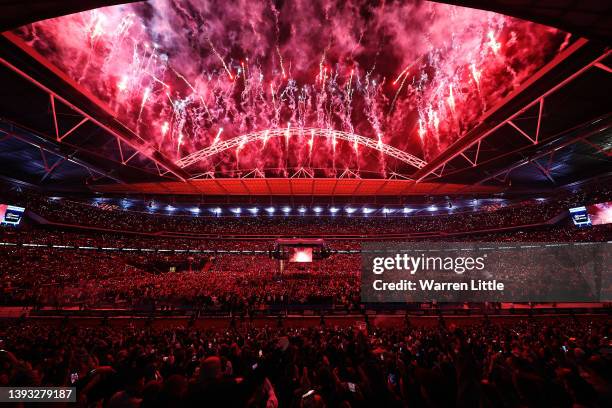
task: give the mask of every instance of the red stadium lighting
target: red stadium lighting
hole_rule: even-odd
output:
[[[151,405],[251,407],[412,406],[499,405],[516,401],[525,406],[592,406],[609,399],[610,382],[600,372],[612,361],[606,350],[612,313],[609,267],[612,244],[612,178],[609,167],[612,120],[610,41],[603,11],[592,2],[450,1],[265,1],[187,0],[85,0],[78,2],[40,1],[30,8],[0,3],[0,142],[0,356],[7,400],[55,400],[63,393],[92,406]],[[463,384],[474,385],[474,393],[457,392]],[[461,7],[466,4],[486,6],[490,11]]]

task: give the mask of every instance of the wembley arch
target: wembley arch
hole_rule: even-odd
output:
[[[205,148],[179,159],[176,163],[180,168],[185,168],[222,152],[259,141],[266,142],[272,138],[284,137],[289,138],[295,136],[309,136],[313,138],[323,138],[341,140],[367,147],[373,149],[418,169],[423,168],[427,163],[423,160],[413,155],[377,140],[351,133],[329,129],[315,128],[289,128],[284,128],[270,129],[246,134],[213,144]]]

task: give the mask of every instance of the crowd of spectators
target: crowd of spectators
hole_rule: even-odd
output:
[[[575,228],[567,218],[551,225],[519,227],[523,224],[543,223],[576,203],[609,200],[610,189],[591,189],[586,191],[494,210],[451,215],[396,217],[216,217],[192,217],[156,215],[98,207],[68,199],[52,200],[30,190],[9,197],[50,221],[106,228],[110,230],[88,230],[38,225],[28,221],[19,229],[0,228],[0,270],[2,295],[0,303],[43,306],[115,307],[136,308],[144,305],[167,308],[187,306],[209,311],[249,311],[284,305],[330,304],[353,311],[359,304],[360,241],[355,239],[326,239],[333,253],[330,258],[316,262],[300,270],[292,266],[279,276],[277,262],[270,259],[268,254],[274,240],[250,237],[240,240],[231,235],[264,235],[355,234],[388,238],[396,233],[415,233],[437,231],[439,236],[403,236],[401,242],[426,240],[499,242],[518,241],[543,242],[570,241],[610,241],[612,229],[611,225],[582,229]],[[213,237],[198,237],[196,232],[217,234]],[[478,231],[514,226],[513,230]],[[163,231],[176,235],[153,235],[148,233]]]
[[[574,196],[541,203],[537,202],[485,212],[430,217],[382,218],[350,217],[174,217],[105,209],[70,200],[52,201],[30,194],[26,206],[50,221],[116,230],[81,230],[27,223],[20,229],[0,229],[0,305],[70,308],[116,308],[153,310],[183,308],[195,311],[189,325],[176,327],[105,324],[96,327],[72,326],[68,320],[32,324],[29,319],[0,323],[0,386],[74,386],[77,390],[77,406],[134,407],[317,407],[603,407],[612,405],[610,362],[612,352],[609,318],[542,318],[493,322],[481,317],[460,328],[440,320],[438,327],[412,327],[408,318],[404,327],[371,327],[366,315],[354,318],[361,322],[353,327],[327,327],[322,317],[320,326],[285,328],[280,318],[277,327],[257,328],[249,323],[236,326],[234,318],[295,306],[307,308],[323,304],[351,313],[361,311],[360,287],[361,241],[353,239],[328,239],[331,257],[308,264],[281,264],[268,256],[274,240],[252,238],[240,240],[228,235],[372,234],[381,237],[397,233],[441,232],[440,236],[405,236],[405,241],[524,242],[611,241],[612,225],[576,229],[567,218],[553,225],[544,223],[579,200],[608,201],[608,195]],[[197,329],[193,323],[200,312],[233,316],[225,330]],[[521,264],[510,258],[504,273],[532,289],[551,277],[521,275]],[[213,233],[219,237],[149,235],[153,232]],[[478,231],[514,226],[511,231]]]
[[[132,211],[107,210],[88,204],[66,200],[30,205],[31,210],[54,222],[102,228],[113,230],[123,230],[154,233],[183,233],[229,235],[286,235],[290,231],[297,235],[320,235],[343,234],[376,235],[387,233],[400,234],[434,232],[458,232],[543,223],[560,214],[563,209],[557,205],[542,205],[537,202],[529,202],[524,205],[505,208],[490,212],[470,212],[450,215],[393,217],[337,216],[268,216],[264,215],[256,216],[173,216]]]
[[[2,282],[2,304],[64,307],[77,306],[82,308],[99,307],[128,308],[144,307],[171,308],[185,306],[201,308],[205,311],[244,312],[272,305],[294,305],[320,303],[354,308],[358,298],[359,255],[338,254],[303,268],[290,267],[279,275],[277,261],[270,259],[267,254],[248,255],[244,254],[189,255],[183,252],[177,253],[72,250],[21,246],[1,248],[3,255],[0,259]]]
[[[2,296],[0,302],[5,305],[20,305],[93,308],[108,307],[120,308],[153,307],[160,308],[189,307],[211,312],[248,311],[267,309],[272,306],[325,304],[352,310],[358,308],[361,262],[359,242],[342,240],[328,242],[332,252],[331,257],[306,265],[289,263],[280,277],[278,261],[270,259],[268,251],[273,245],[268,241],[204,240],[144,237],[136,235],[74,232],[44,229],[26,229],[21,231],[5,230],[0,234],[0,269]],[[612,226],[602,226],[579,230],[570,225],[516,231],[511,234],[499,233],[462,237],[468,241],[495,242],[519,241],[528,242],[581,241],[610,241]],[[507,274],[512,277],[516,270],[509,265]],[[530,287],[538,282],[531,280]]]
[[[612,200],[612,191],[589,190],[588,194],[581,192],[554,197],[544,200],[530,199],[507,206],[484,206],[473,211],[461,211],[445,214],[421,212],[404,216],[349,216],[345,215],[331,216],[268,216],[264,214],[253,216],[246,214],[239,216],[211,216],[177,215],[128,210],[117,207],[65,198],[49,198],[33,192],[24,192],[11,198],[12,202],[26,207],[29,211],[55,223],[93,227],[102,229],[160,234],[241,235],[340,235],[345,234],[366,235],[441,233],[457,233],[544,223],[561,214],[567,215],[567,209],[577,203],[595,202]]]
[[[191,327],[151,327],[113,326],[84,327],[31,324],[27,321],[0,328],[2,347],[0,354],[0,386],[76,386],[77,406],[136,407],[293,407],[297,408],[406,407],[603,407],[612,406],[611,329],[608,319],[599,320],[550,317],[501,323],[482,319],[461,327],[441,320],[436,327],[415,327],[407,320],[403,326],[390,329],[360,325],[356,327],[266,328],[231,328],[224,330],[201,330]]]

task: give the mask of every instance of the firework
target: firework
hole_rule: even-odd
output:
[[[111,107],[118,120],[171,156],[188,153],[219,143],[222,132],[227,140],[259,130],[282,130],[286,137],[271,141],[267,132],[259,149],[240,140],[235,156],[219,157],[219,169],[205,168],[201,170],[239,171],[241,166],[252,168],[279,167],[279,174],[287,174],[286,167],[298,167],[370,169],[386,175],[386,157],[360,152],[356,140],[338,141],[333,130],[359,133],[376,141],[379,148],[387,143],[429,160],[461,135],[465,128],[477,123],[486,108],[515,88],[570,42],[569,36],[550,29],[492,13],[427,2],[416,6],[408,1],[369,5],[368,18],[354,12],[353,3],[340,1],[284,2],[278,10],[275,2],[247,2],[238,8],[230,8],[220,0],[157,0],[144,7],[140,4],[121,5],[48,20],[18,30],[34,47]],[[291,127],[329,129],[325,139],[315,146],[314,134],[291,138]]]
[[[223,132],[223,128],[220,128],[217,133],[213,140],[212,145],[213,145],[217,144],[220,140],[221,133]]]

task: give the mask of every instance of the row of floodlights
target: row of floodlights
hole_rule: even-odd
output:
[[[196,206],[186,209],[193,214],[198,215],[207,210],[214,215],[231,214],[236,215],[249,214],[253,215],[264,214],[272,215],[277,214],[301,214],[299,215],[310,214],[320,215],[329,214],[334,215],[343,213],[348,215],[355,214],[361,214],[368,215],[380,211],[383,215],[394,214],[409,214],[418,210],[418,209],[406,207],[400,208],[390,208],[384,207],[380,209],[368,207],[359,207],[347,206],[342,208],[333,206],[324,208],[320,206],[316,206],[309,208],[302,206],[295,208],[289,206],[245,207],[233,207],[224,209],[220,207],[203,208]],[[151,201],[148,205],[149,213],[161,209],[171,213],[183,209],[169,204],[163,207],[159,207],[158,203]],[[123,209],[128,209],[134,205],[130,200],[124,199],[119,202]],[[423,209],[427,211],[434,212],[445,208],[431,205]],[[109,200],[105,198],[97,198],[93,200],[97,205]],[[51,197],[52,200],[59,200],[59,197]]]
[[[303,215],[308,214],[323,215],[327,213],[333,215],[344,213],[349,215],[356,214],[361,214],[368,215],[379,211],[378,209],[367,207],[358,208],[349,206],[341,208],[337,207],[333,207],[325,208],[317,206],[311,208],[301,207],[294,208],[287,206],[277,207],[270,206],[266,207],[248,207],[244,208],[238,207],[228,208],[224,210],[220,207],[216,207],[205,209],[198,207],[189,208],[190,213],[197,215],[207,210],[214,215],[231,214],[238,216],[245,214],[255,215],[262,214],[274,215],[275,214],[298,214]],[[381,208],[380,212],[385,215],[392,214],[409,214],[417,210],[416,209],[406,207],[402,208]],[[178,209],[171,205],[166,205],[165,210],[169,212],[173,212]],[[433,205],[424,209],[433,212],[438,211],[439,207]]]
[[[341,208],[333,206],[329,207],[316,206],[309,208],[302,206],[295,208],[289,206],[245,207],[232,207],[224,209],[220,207],[204,208],[196,206],[185,209],[195,216],[207,211],[216,216],[227,215],[232,214],[236,216],[249,214],[255,216],[261,214],[266,214],[271,216],[276,214],[283,215],[297,214],[302,215],[338,215],[336,214],[357,215],[362,214],[367,216],[378,211],[383,215],[400,214],[407,215],[417,211],[421,211],[434,212],[447,210],[449,212],[453,212],[453,206],[449,201],[448,205],[437,206],[433,204],[423,208],[411,208],[407,207],[399,208],[379,208],[346,206]],[[161,208],[156,202],[152,201],[147,204],[148,212],[154,212],[158,210],[164,210],[168,213],[173,213],[178,210],[183,210],[183,207],[175,207],[169,204]],[[121,199],[119,203],[123,209],[127,209],[132,208],[134,203],[128,199]],[[92,199],[97,206],[111,200],[103,197],[99,197]],[[472,203],[473,210],[477,209],[480,200],[473,198]],[[50,197],[50,200],[55,201],[61,200],[61,197]],[[545,202],[546,198],[535,198],[539,202]],[[496,201],[501,201],[503,206],[505,200],[501,199],[492,199]]]

